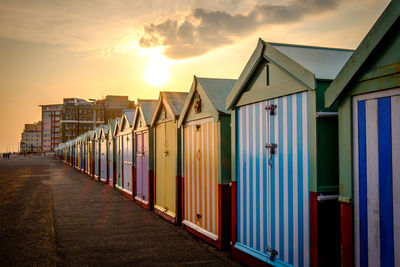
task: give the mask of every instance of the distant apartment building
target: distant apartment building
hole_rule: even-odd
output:
[[[65,142],[74,139],[81,134],[93,129],[98,126],[106,123],[109,119],[113,119],[122,115],[125,109],[134,109],[135,105],[134,101],[130,101],[127,96],[106,96],[105,99],[89,101],[77,98],[64,98],[61,113],[60,129],[61,135],[61,142]]]
[[[61,113],[63,105],[61,104],[54,104],[52,105],[39,105],[42,109],[42,140],[41,144],[42,152],[49,153],[53,152],[55,147],[59,144],[61,140],[60,125]]]
[[[104,111],[102,107],[96,104],[96,101],[92,102],[77,98],[63,98],[63,104],[62,113],[60,125],[61,133],[61,138],[62,142],[67,142],[65,141],[71,140],[91,129],[94,127],[105,123]]]
[[[25,126],[23,132],[21,133],[20,150],[21,153],[36,153],[41,151],[42,122],[41,121],[31,124],[25,124]]]

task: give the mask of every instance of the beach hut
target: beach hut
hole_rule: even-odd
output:
[[[87,152],[87,174],[93,177],[94,173],[94,148],[93,141],[95,133],[95,131],[93,130],[91,130],[87,132],[86,142]]]
[[[60,152],[59,147],[60,144],[58,145],[54,148],[55,156],[57,159],[60,159],[60,154],[59,150]]]
[[[80,171],[84,171],[84,159],[85,161],[84,154],[84,135],[80,135],[78,138],[79,157],[80,159],[79,165],[79,169]]]
[[[220,249],[229,247],[231,227],[230,208],[231,193],[230,186],[231,179],[230,152],[230,111],[225,109],[225,101],[236,80],[228,79],[200,78],[195,76],[178,121],[178,126],[181,130],[182,140],[182,203],[182,224],[184,228],[214,245]]]
[[[69,158],[68,147],[66,143],[63,143],[64,158],[64,162],[67,164],[69,162]]]
[[[137,107],[133,123],[133,129],[135,137],[135,151],[134,174],[134,179],[136,183],[135,188],[135,201],[146,209],[151,210],[153,207],[153,197],[154,165],[153,130],[150,126],[151,120],[157,105],[157,100],[151,100],[139,99],[136,107]]]
[[[133,200],[134,185],[133,180],[133,150],[134,138],[132,130],[132,125],[135,113],[135,110],[125,110],[123,115],[121,121],[120,125],[118,129],[118,134],[120,142],[121,154],[121,174],[122,179],[121,184],[121,189],[124,195]]]
[[[68,140],[68,144],[70,153],[70,161],[69,165],[72,166],[73,166],[74,160],[74,148],[72,140],[70,140],[69,142]]]
[[[180,223],[181,219],[181,180],[180,176],[181,170],[180,135],[177,124],[183,105],[188,93],[180,92],[161,92],[157,104],[156,110],[152,118],[151,125],[154,131],[155,157],[155,166],[154,209],[155,213],[176,224]]]
[[[392,1],[360,44],[354,53],[325,93],[325,106],[329,107],[338,103],[339,143],[339,200],[341,208],[341,230],[342,266],[369,266],[400,266],[400,1]]]
[[[75,162],[74,167],[75,169],[79,169],[79,160],[80,162],[79,154],[79,150],[78,141],[79,141],[78,137],[77,137],[72,140],[72,141],[74,145],[75,149]]]
[[[89,153],[88,146],[89,134],[87,131],[84,135],[83,139],[84,149],[85,168],[84,171],[87,175],[88,174],[89,166],[90,165],[89,160]]]
[[[74,168],[78,168],[79,155],[78,153],[79,151],[77,143],[77,138],[74,138],[72,141],[72,142],[74,149],[74,162],[73,166]]]
[[[68,141],[68,142],[70,154],[70,164],[69,164],[72,168],[74,165],[75,155],[74,144],[73,140],[72,140]]]
[[[64,157],[65,164],[66,162],[68,165],[69,159],[69,152],[68,145],[67,143],[63,143]]]
[[[116,152],[115,155],[116,175],[114,185],[116,188],[122,190],[122,148],[121,135],[119,134],[120,130],[120,126],[122,121],[122,117],[118,117],[116,120],[116,123],[114,131]]]
[[[88,173],[88,148],[87,143],[88,138],[88,134],[87,132],[82,135],[83,157],[84,161],[83,163],[84,167],[83,166],[83,171],[84,173]]]
[[[70,166],[73,166],[74,156],[73,145],[74,144],[70,141],[67,142],[69,157],[69,162],[68,162]]]
[[[74,139],[75,150],[76,156],[76,161],[74,167],[75,168],[79,170],[80,168],[80,159],[81,161],[80,154],[80,145],[79,147],[80,140],[79,135],[78,137]]]
[[[56,151],[57,157],[58,159],[62,160],[63,156],[62,151],[62,145],[60,144],[56,147]]]
[[[97,126],[94,131],[93,142],[94,160],[94,175],[93,175],[96,180],[99,180],[100,174],[100,161],[101,159],[100,154],[101,156],[100,147],[100,136],[101,126]]]
[[[60,157],[60,160],[64,161],[65,159],[64,148],[63,143],[60,143],[58,146],[59,153]]]
[[[109,130],[108,125],[102,125],[100,131],[99,137],[100,147],[100,181],[107,183],[108,181],[108,134]]]
[[[72,141],[71,139],[71,143],[73,154],[73,158],[72,167],[74,167],[74,169],[77,165],[78,157],[77,152],[78,152],[76,144],[76,140],[75,137]]]
[[[108,184],[113,187],[115,183],[116,179],[116,142],[114,132],[115,134],[115,129],[117,124],[117,120],[115,119],[110,119],[108,123],[109,128],[108,139]]]
[[[63,144],[65,156],[65,163],[67,163],[68,165],[69,161],[69,148],[67,143],[65,143]]]
[[[354,51],[349,50],[285,44],[267,43],[260,39],[256,48],[227,99],[226,108],[232,110],[232,225],[233,257],[248,263],[266,263],[277,266],[338,266],[340,261],[339,230],[339,210],[337,202],[338,187],[337,106],[324,108],[324,92]]]
[[[61,146],[61,148],[63,156],[63,162],[66,163],[67,163],[67,154],[66,147],[65,143],[62,143]]]
[[[67,143],[66,141],[68,153],[68,164],[71,166],[73,166],[74,158],[74,154],[73,145],[71,141],[68,141]]]

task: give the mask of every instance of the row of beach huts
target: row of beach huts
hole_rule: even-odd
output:
[[[257,46],[237,80],[194,77],[190,92],[161,92],[158,100],[138,100],[136,110],[127,110],[124,115],[57,147],[56,156],[92,177],[118,190],[141,206],[182,227],[220,249],[232,249],[232,256],[247,265],[303,266],[400,266],[400,1],[392,1],[356,50],[351,50],[271,43],[259,40]]]

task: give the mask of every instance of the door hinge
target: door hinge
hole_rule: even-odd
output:
[[[275,104],[269,104],[271,105],[266,105],[265,109],[268,111],[269,111],[269,115],[273,116],[274,114],[275,116],[275,111],[277,107],[277,105]]]

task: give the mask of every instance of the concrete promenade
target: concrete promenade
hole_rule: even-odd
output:
[[[48,158],[12,156],[10,160],[0,160],[0,266],[134,266],[177,265],[218,266],[239,266],[231,257],[229,252],[221,252],[185,231],[163,220],[153,213],[143,209],[115,190],[99,182],[92,180],[87,176],[57,160]]]

